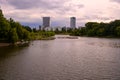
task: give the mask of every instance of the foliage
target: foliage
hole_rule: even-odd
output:
[[[11,18],[8,20],[5,18],[2,12],[2,10],[0,10],[0,41],[7,41],[11,43],[15,43],[19,41],[33,40],[38,39],[46,39],[50,37],[55,35],[56,34],[68,34],[78,36],[84,36],[99,37],[120,37],[120,20],[111,21],[110,23],[105,23],[101,22],[103,23],[93,22],[89,22],[85,24],[85,27],[82,27],[78,29],[75,29],[63,27],[62,29],[56,28],[55,32],[53,29],[50,31],[41,30],[39,31],[35,28],[32,29],[28,26],[24,26],[20,24],[21,23],[15,21]]]
[[[67,35],[72,33],[74,29],[65,27],[60,28],[62,29],[56,28],[54,32],[56,33],[54,34],[62,34],[66,35],[67,33]]]
[[[11,28],[10,32],[9,33],[9,41],[13,43],[17,42],[18,40],[18,36],[16,30],[16,28]]]
[[[101,22],[103,23],[93,22],[89,22],[84,25],[86,26],[80,29],[75,30],[70,34],[74,35],[79,36],[84,36],[99,37],[120,37],[120,20],[117,20],[113,21],[109,23],[105,23]]]
[[[32,32],[32,29],[28,26],[23,26],[27,31]]]
[[[2,10],[0,10],[0,41],[2,41],[6,40],[6,41],[11,43],[15,43],[19,41],[25,41],[37,39],[41,39],[50,37],[55,35],[56,34],[52,31],[45,31],[43,30],[44,31],[40,30],[42,31],[37,31],[36,28],[33,28],[33,30],[28,26],[24,26],[20,24],[20,23],[15,21],[11,18],[8,20],[5,18],[2,12]]]
[[[55,35],[56,34],[52,31],[39,31],[37,32],[32,34],[33,36],[34,34],[33,39],[41,40],[42,39],[48,38]]]
[[[116,34],[119,38],[120,36],[120,26],[116,27],[115,32],[116,30]]]
[[[37,32],[36,28],[33,28],[33,32]]]
[[[14,43],[18,41],[25,40],[29,40],[30,38],[30,32],[28,31],[28,27],[26,27],[22,26],[19,22],[16,22],[11,18],[8,20],[5,18],[2,12],[2,10],[0,10],[0,40],[6,40],[8,42]],[[32,30],[30,28],[29,26],[29,30]]]
[[[6,40],[8,36],[7,34],[9,33],[10,28],[11,28],[9,23],[6,19],[6,17],[5,19],[2,13],[2,10],[0,10],[0,39],[2,39]]]

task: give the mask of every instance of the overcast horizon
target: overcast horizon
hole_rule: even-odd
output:
[[[24,25],[28,25],[32,27],[38,27],[38,25],[42,25],[42,17],[46,16],[50,16],[51,18],[51,26],[69,26],[70,22],[70,17],[76,17],[77,22],[77,26],[82,26],[87,22],[93,21],[98,22],[108,22],[112,21],[116,19],[120,19],[120,0],[91,0],[93,1],[87,0],[0,0],[0,4],[1,8],[3,11],[4,15],[7,19],[11,17],[12,18],[16,21],[18,21],[22,24]]]

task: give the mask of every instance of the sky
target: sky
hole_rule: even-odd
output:
[[[46,17],[47,16],[51,17],[51,26],[62,26],[60,27],[66,26],[70,27],[70,17],[76,17],[76,22],[77,26],[85,26],[83,25],[87,22],[108,22],[112,21],[116,19],[120,19],[120,0],[0,0],[0,4],[1,8],[3,11],[4,15],[7,19],[12,18],[16,21],[20,22],[21,24],[26,25],[33,27],[37,27],[38,25],[42,25],[42,17]]]

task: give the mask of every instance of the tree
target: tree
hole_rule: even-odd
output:
[[[116,32],[116,36],[120,37],[120,26],[119,26],[118,27],[117,26],[115,30]]]
[[[115,36],[113,35],[117,35],[116,34],[115,30],[116,31],[115,29],[119,26],[120,26],[120,20],[116,20],[109,23],[109,29],[110,35]]]
[[[105,29],[103,28],[99,28],[96,33],[96,36],[105,36]]]
[[[10,42],[14,43],[18,41],[18,34],[17,36],[16,28],[11,28],[11,29],[9,33],[9,42]]]
[[[24,30],[23,39],[26,40],[30,40],[31,36],[30,38],[30,32],[25,29]]]
[[[62,33],[65,33],[66,31],[66,27],[62,27]]]
[[[11,18],[8,20],[11,27],[11,28],[15,28],[16,26],[15,21]]]
[[[27,31],[32,32],[32,29],[28,26],[23,26]]]
[[[60,32],[58,28],[56,28],[55,31],[56,34],[59,34]]]
[[[11,18],[8,20],[5,18],[3,14],[1,8],[0,11],[0,41],[5,41],[6,43],[6,41],[14,43],[18,41],[25,40],[29,40],[34,38],[33,35],[34,36],[32,32],[32,29],[28,26],[23,26],[18,22],[16,22]],[[31,34],[32,36],[33,38],[31,38]],[[34,30],[35,32],[37,31],[35,30]]]
[[[15,24],[16,26],[16,30],[20,41],[21,39],[22,41],[24,34],[24,30],[20,23],[18,22],[16,22]]]
[[[86,35],[86,28],[84,27],[83,26],[80,30],[80,36],[82,36]]]
[[[5,39],[6,40],[7,39],[10,28],[11,28],[9,23],[5,17],[4,18],[1,8],[0,11],[0,39]]]
[[[99,26],[99,23],[95,22],[89,22],[85,24],[87,30],[88,28],[88,30],[91,29],[92,29]]]
[[[36,28],[33,28],[33,32],[37,32]]]

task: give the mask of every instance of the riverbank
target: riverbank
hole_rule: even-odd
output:
[[[80,36],[78,37],[82,37],[95,38],[100,38],[113,39],[120,39],[120,37],[108,36],[98,36],[100,37],[96,36]]]
[[[57,39],[53,36],[51,37],[39,37],[34,40],[52,40]]]
[[[0,47],[10,46],[10,43],[0,43]]]
[[[0,47],[15,46],[21,47],[25,46],[28,46],[30,42],[31,41],[19,41],[13,44],[13,43],[0,42]],[[41,37],[34,39],[37,40],[52,40],[57,39],[53,36],[51,37],[43,37],[39,38]]]
[[[21,42],[19,41],[15,43],[6,43],[0,42],[0,47],[4,47],[11,46],[16,46],[20,47],[24,46],[28,46],[30,42],[29,41],[25,41]]]
[[[81,36],[73,35],[69,35],[71,36],[82,37],[95,38],[106,38],[111,39],[112,38],[116,39],[120,39],[120,37],[112,36],[89,36],[85,35]]]
[[[0,43],[0,47],[4,47],[11,46],[16,46],[20,47],[24,46],[28,46],[29,43],[25,42],[24,43],[18,42],[14,44],[10,43]]]

